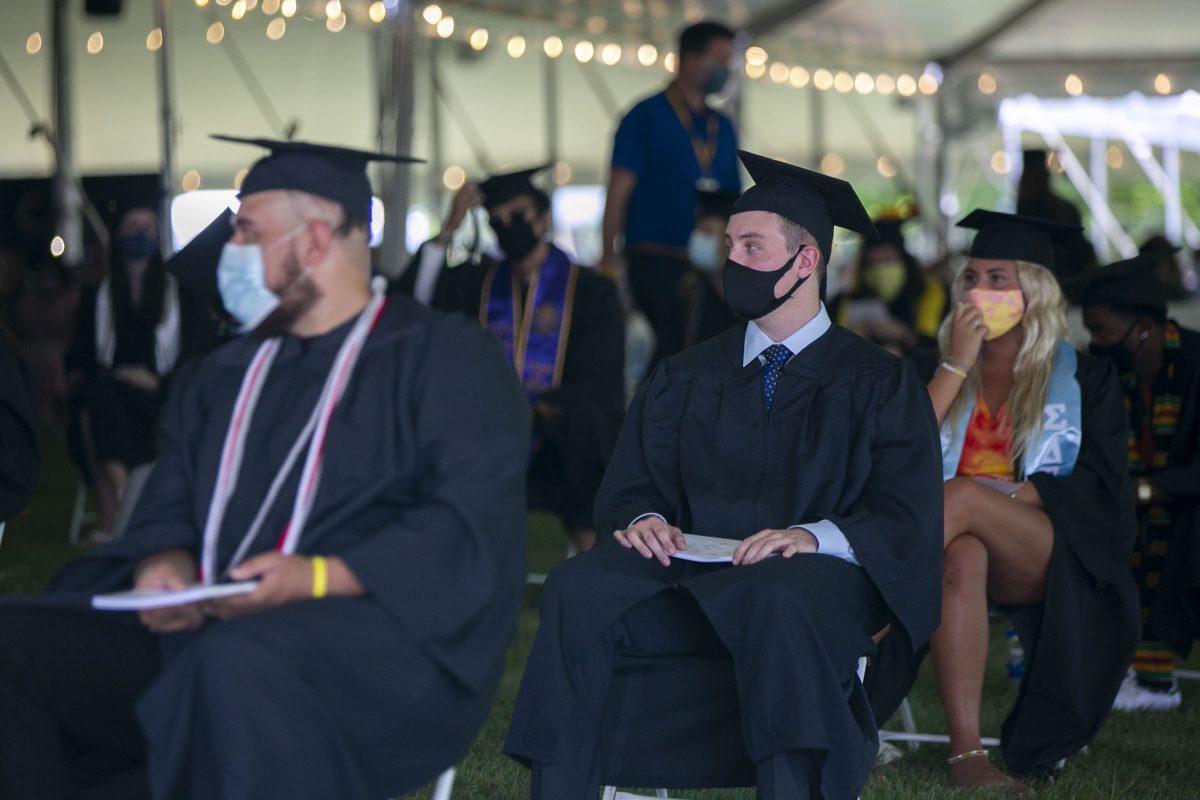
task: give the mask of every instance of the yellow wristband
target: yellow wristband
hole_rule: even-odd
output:
[[[322,556],[314,556],[310,559],[312,566],[312,597],[315,599],[320,599],[326,596],[328,587],[328,567],[326,558]]]

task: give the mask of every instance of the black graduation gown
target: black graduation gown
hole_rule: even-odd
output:
[[[1111,363],[1080,353],[1076,374],[1081,389],[1083,441],[1073,474],[1062,478],[1039,472],[1028,478],[1038,491],[1054,530],[1054,542],[1043,604],[1004,608],[1023,644],[1027,666],[1013,707],[1001,730],[1001,745],[1008,769],[1020,774],[1045,773],[1089,743],[1103,726],[1130,661],[1140,634],[1138,595],[1127,564],[1136,532],[1128,471],[1126,415],[1116,374]],[[915,681],[924,650],[914,656],[885,640],[869,672],[867,686],[876,717],[884,722],[892,715]],[[921,358],[923,378],[930,379],[938,361],[935,356]]]
[[[549,416],[535,415],[534,434],[535,447],[529,475],[530,507],[555,512],[569,529],[591,528],[592,509],[598,488],[614,446],[624,414],[624,320],[614,282],[587,268],[581,268],[576,288],[560,387],[541,396],[539,403],[552,409]],[[442,269],[433,303],[439,310],[462,313],[479,320],[483,286],[493,262],[485,257],[481,262]]]
[[[813,596],[806,571],[858,574],[893,618],[896,638],[921,644],[937,625],[940,603],[941,485],[935,421],[926,390],[911,367],[836,325],[790,361],[780,375],[770,415],[763,409],[760,363],[742,366],[744,324],[661,363],[632,403],[597,502],[596,525],[603,546],[556,567],[543,590],[542,621],[526,670],[505,749],[521,761],[541,763],[573,760],[574,729],[601,712],[613,661],[597,644],[632,607],[676,585],[691,593],[733,658],[745,751],[753,763],[792,748],[822,751],[824,767],[819,779],[826,798],[853,798],[867,777],[877,746],[875,725],[854,674],[855,660],[869,649],[871,631],[859,629],[837,596]],[[830,519],[842,529],[866,572],[828,555],[769,560],[753,566],[691,572],[677,560],[667,569],[612,543],[611,534],[645,512],[657,512],[686,532],[740,540],[760,530]],[[677,731],[673,718],[637,719],[637,724]],[[697,762],[692,779],[709,765]],[[647,733],[650,741],[672,739]]]
[[[1181,339],[1176,365],[1183,390],[1178,426],[1173,437],[1166,467],[1151,473],[1151,481],[1169,496],[1172,519],[1171,537],[1160,584],[1155,595],[1148,627],[1171,646],[1181,657],[1186,658],[1195,639],[1200,637],[1200,333],[1180,327]]]
[[[30,498],[37,482],[40,465],[40,453],[36,431],[34,405],[29,376],[16,347],[7,331],[0,326],[0,523],[10,520],[22,510]]]
[[[512,634],[524,576],[524,478],[529,439],[524,399],[495,343],[464,319],[438,315],[404,298],[393,298],[363,348],[358,366],[331,421],[318,494],[297,552],[340,556],[368,590],[367,596],[296,603],[229,621],[211,623],[195,634],[162,637],[164,669],[137,705],[147,742],[151,785],[158,797],[298,797],[379,798],[414,789],[460,758],[487,714]],[[62,596],[123,588],[142,557],[174,547],[197,552],[228,421],[256,342],[241,338],[211,354],[180,380],[164,413],[160,456],[124,537],[67,565],[51,585]],[[248,433],[246,461],[226,514],[217,557],[222,570],[244,534],[295,437],[306,422],[350,323],[311,341],[287,336],[266,383]],[[269,550],[286,524],[302,464],[296,465],[251,552]]]

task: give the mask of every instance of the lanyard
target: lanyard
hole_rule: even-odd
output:
[[[387,302],[383,292],[377,291],[342,344],[313,411],[272,483],[265,499],[230,563],[231,568],[242,560],[255,539],[286,478],[290,474],[307,442],[307,454],[289,521],[276,545],[279,551],[289,555],[294,552],[312,507],[318,485],[330,419],[352,373],[367,337],[378,321]],[[260,345],[243,378],[223,445],[220,463],[203,535],[201,577],[202,583],[211,584],[216,580],[216,551],[222,522],[242,465],[249,426],[272,364],[280,348],[281,338],[275,337]]]
[[[707,139],[701,139],[696,135],[694,118],[684,101],[678,88],[672,84],[666,91],[666,95],[692,145],[702,178],[710,178],[712,174],[712,166],[719,139],[719,122],[716,114],[710,109],[706,109]]]

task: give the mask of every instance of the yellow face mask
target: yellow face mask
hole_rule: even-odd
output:
[[[1002,336],[1022,321],[1025,310],[1025,302],[1021,290],[1008,290],[1002,291],[973,289],[966,292],[966,300],[981,310],[984,322],[988,328],[987,341],[991,341]]]
[[[882,300],[889,303],[897,297],[904,287],[906,276],[904,264],[898,260],[878,263],[865,267],[863,274],[863,284]]]

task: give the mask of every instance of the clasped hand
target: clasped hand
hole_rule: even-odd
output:
[[[645,558],[656,558],[663,566],[669,566],[671,557],[687,549],[683,532],[657,517],[646,517],[636,522],[626,530],[614,532],[614,538],[624,547],[635,550]],[[752,565],[776,553],[788,558],[798,554],[817,552],[817,540],[810,532],[802,528],[784,530],[765,529],[743,540],[734,552],[732,565]]]

